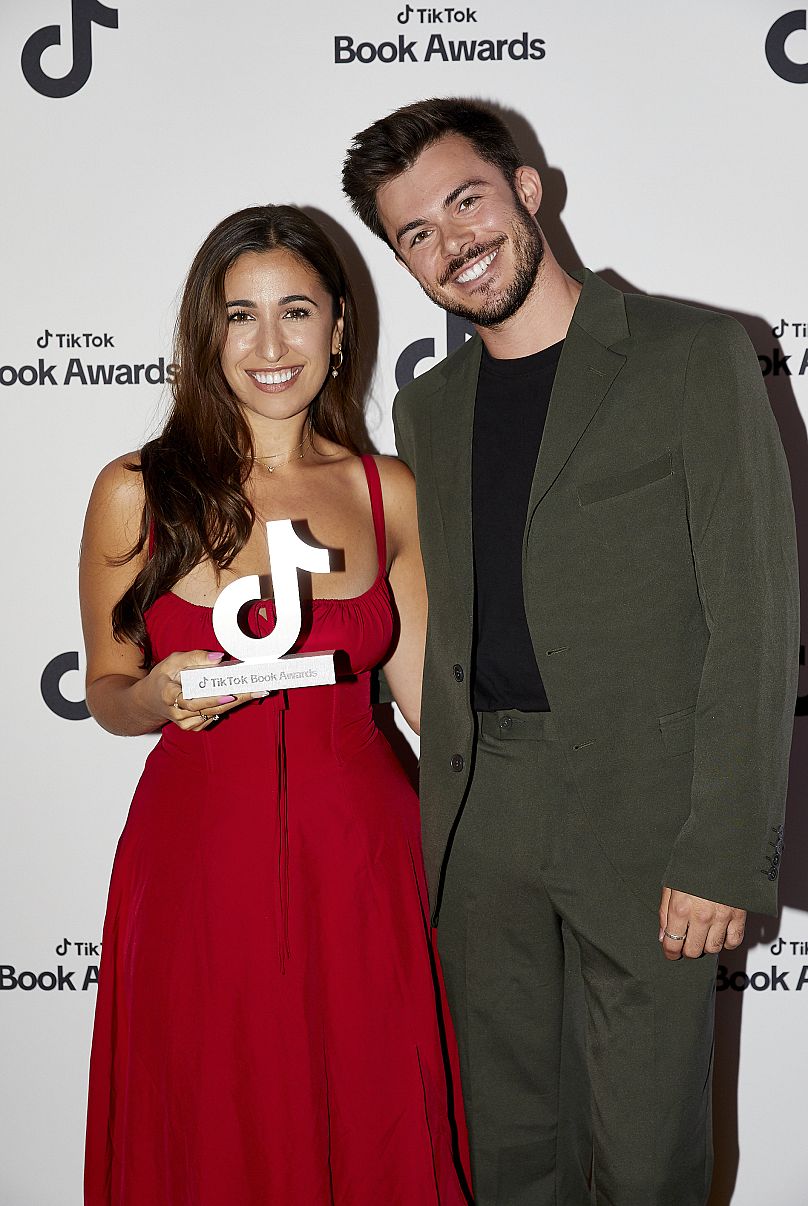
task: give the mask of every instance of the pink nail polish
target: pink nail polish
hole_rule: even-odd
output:
[[[229,696],[218,697],[218,704],[225,704],[236,701],[236,696],[228,695]]]
[[[660,927],[658,938],[659,941],[662,942],[664,935],[664,929]]]
[[[225,656],[223,652],[208,652],[207,657],[207,661],[217,663],[221,661]]]

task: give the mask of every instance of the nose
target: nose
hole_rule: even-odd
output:
[[[258,324],[256,351],[270,363],[276,363],[282,359],[288,349],[288,346],[282,326],[278,321],[266,321]]]
[[[453,220],[444,230],[443,237],[443,243],[446,255],[450,257],[455,257],[474,244],[475,240],[474,231],[469,227],[468,222]]]

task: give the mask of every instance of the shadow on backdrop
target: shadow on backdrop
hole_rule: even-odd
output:
[[[378,350],[379,330],[379,309],[375,289],[367,266],[353,238],[332,216],[313,206],[301,206],[302,210],[322,227],[337,249],[345,267],[356,304],[358,320],[360,355],[359,378],[359,397],[362,404],[363,426],[359,433],[361,452],[377,452],[368,431],[368,411],[370,411],[371,427],[378,426],[378,405],[372,397],[371,392]]]

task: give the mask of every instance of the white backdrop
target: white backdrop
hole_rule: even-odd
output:
[[[425,8],[384,0],[218,3],[213,0],[142,0],[106,9],[96,0],[6,0],[0,13],[0,95],[5,216],[0,232],[4,281],[0,335],[0,399],[3,416],[4,626],[9,680],[2,696],[4,748],[0,886],[0,1201],[6,1206],[79,1206],[89,1037],[103,908],[113,850],[150,740],[113,738],[85,717],[76,582],[77,553],[86,498],[99,467],[154,433],[162,413],[174,307],[184,274],[204,234],[224,215],[251,203],[288,201],[316,208],[334,223],[361,295],[374,371],[367,402],[368,426],[380,451],[393,451],[390,412],[397,360],[416,340],[432,340],[436,358],[446,352],[447,322],[397,267],[391,254],[353,219],[339,189],[341,163],[350,135],[393,107],[430,94],[471,94],[505,106],[525,155],[545,176],[542,225],[565,267],[584,263],[625,287],[677,297],[737,314],[753,336],[788,451],[803,544],[808,531],[804,414],[808,404],[804,141],[808,50],[805,9],[789,10],[787,0],[681,0],[674,6],[638,0],[481,0],[470,8]],[[728,961],[720,983],[716,1123],[719,1155],[713,1204],[801,1206],[806,1202],[805,1069],[808,1065],[808,826],[803,805],[808,766],[806,721],[797,718],[781,923],[753,919],[746,951]]]

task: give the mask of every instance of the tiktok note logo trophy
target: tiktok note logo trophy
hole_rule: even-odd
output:
[[[284,656],[293,645],[301,630],[301,608],[297,569],[320,573],[330,573],[329,550],[308,545],[297,536],[289,519],[266,522],[270,569],[273,582],[276,622],[273,632],[264,638],[249,637],[239,628],[238,615],[244,604],[260,599],[259,575],[244,576],[228,584],[217,597],[212,616],[215,635],[225,650],[240,661],[218,665],[212,670],[208,668],[183,670],[179,675],[184,699],[203,698],[223,692],[235,695],[259,691],[284,690],[297,687],[333,684],[335,680],[334,651]]]
[[[58,25],[50,25],[37,30],[27,41],[22,49],[21,64],[23,75],[31,87],[42,95],[51,98],[63,98],[75,94],[86,84],[92,69],[92,27],[93,23],[110,28],[118,29],[118,10],[103,4],[98,0],[72,0],[72,39],[73,63],[66,75],[54,78],[43,70],[41,60],[45,50],[62,44],[62,28]]]

